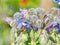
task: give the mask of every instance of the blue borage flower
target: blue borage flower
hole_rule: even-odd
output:
[[[49,32],[52,31],[52,28],[57,28],[58,29],[58,33],[60,33],[60,24],[56,22],[55,22],[49,26],[48,29]]]
[[[26,31],[27,33],[29,29],[32,30],[33,30],[32,24],[31,26],[27,20],[19,19],[20,18],[16,18],[16,20],[18,23],[17,27],[15,28],[22,28],[23,27],[23,23],[26,27]]]
[[[60,2],[60,0],[53,0],[54,3],[56,3]]]
[[[60,33],[60,24],[59,23],[55,23],[57,24],[53,27],[56,28],[58,28],[58,33]]]

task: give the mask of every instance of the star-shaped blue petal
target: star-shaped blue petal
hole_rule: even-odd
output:
[[[22,28],[23,24],[22,26],[22,23],[19,23],[16,28]]]
[[[20,23],[24,21],[23,19],[20,19],[16,17],[16,22]]]

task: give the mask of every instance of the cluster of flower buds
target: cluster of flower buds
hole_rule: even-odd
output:
[[[33,8],[29,9],[20,9],[20,12],[16,12],[14,15],[14,19],[16,19],[17,24],[16,28],[18,29],[22,29],[25,30],[25,28],[27,32],[29,30],[27,29],[34,30],[38,30],[38,28],[42,28],[43,26],[42,22],[44,22],[42,20],[45,13],[45,10],[41,8],[38,8],[34,9],[36,8]]]
[[[55,21],[56,23],[59,23],[60,26],[60,23],[59,23],[60,22],[60,19],[59,19],[60,17],[58,17],[59,15],[58,15],[58,9],[57,8],[52,8],[49,14],[48,14],[45,13],[45,10],[41,8],[20,9],[20,12],[17,12],[14,14],[14,18],[16,21],[17,22],[17,26],[16,27],[17,29],[22,29],[22,30],[25,30],[28,31],[30,29],[30,30],[38,30],[38,29],[44,29],[46,27],[48,30],[52,30],[54,24],[55,25]],[[57,15],[58,15],[58,16]],[[54,22],[54,23],[53,22]],[[52,24],[53,23],[53,24]],[[60,28],[60,27],[59,28]]]

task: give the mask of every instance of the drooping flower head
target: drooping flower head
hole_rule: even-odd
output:
[[[47,14],[49,19],[49,21],[53,22],[54,20],[53,21],[54,16],[51,14]]]
[[[39,29],[43,27],[43,25],[42,20],[39,20],[39,18],[36,22],[36,24]]]

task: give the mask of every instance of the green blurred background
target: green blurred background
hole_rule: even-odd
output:
[[[40,4],[41,0],[23,0],[25,1],[19,0],[0,0],[0,17],[2,15],[11,16],[12,17],[13,16],[15,12],[19,11],[19,8],[36,8],[40,6]],[[3,18],[0,18],[0,45],[11,45],[10,38],[10,31],[11,27],[6,23],[1,19]],[[53,3],[54,8],[55,7],[58,7],[57,4]]]

